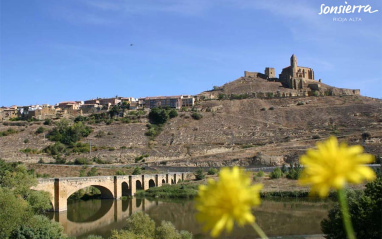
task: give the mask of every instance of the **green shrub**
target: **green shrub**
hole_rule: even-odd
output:
[[[205,178],[204,171],[202,168],[200,168],[196,170],[194,174],[196,179],[197,180],[201,180]]]
[[[126,223],[125,229],[137,235],[141,235],[146,237],[147,238],[154,238],[155,232],[155,223],[148,215],[141,212],[139,212],[131,215],[131,216],[127,218]]]
[[[120,170],[116,171],[116,175],[125,175],[127,174],[123,171]]]
[[[282,173],[284,174],[288,172],[288,168],[286,166],[284,162],[281,168]]]
[[[282,177],[282,172],[280,168],[277,168],[275,169],[271,172],[270,177],[272,179],[277,179]]]
[[[191,117],[196,120],[200,120],[203,116],[202,114],[195,112],[191,114]]]
[[[98,171],[96,167],[92,167],[88,173],[87,172],[87,176],[97,176],[98,175]]]
[[[157,107],[153,108],[152,108],[148,116],[151,123],[154,124],[162,124],[166,123],[169,119],[169,114],[166,109],[160,108],[155,108]]]
[[[27,154],[39,154],[40,152],[39,150],[35,149],[33,149],[28,147],[24,149],[22,149],[19,151]]]
[[[4,136],[8,136],[9,135],[18,133],[18,131],[13,129],[14,128],[9,128],[5,131],[0,131],[0,137]]]
[[[209,168],[208,172],[206,173],[209,175],[214,175],[218,173],[218,169],[214,168]]]
[[[146,125],[146,126],[148,129],[149,130],[145,132],[145,136],[149,136],[152,140],[153,139],[161,133],[162,129],[161,125],[149,124]]]
[[[47,125],[52,125],[52,120],[50,119],[45,119],[44,123],[42,124]]]
[[[358,238],[378,239],[382,238],[382,196],[382,178],[379,176],[376,180],[367,184],[364,193],[355,193],[348,190],[347,194],[349,206],[349,210],[355,233]],[[324,219],[321,223],[322,232],[325,234],[325,238],[334,239],[346,238],[346,234],[342,222],[342,215],[338,202],[335,207],[328,212],[328,219]]]
[[[134,169],[132,173],[132,175],[140,175],[141,173],[141,168],[137,167],[135,168]]]
[[[72,143],[75,143],[84,137],[86,137],[93,131],[89,126],[85,126],[82,122],[77,122],[72,125],[69,125],[69,121],[62,119],[53,130],[49,132],[47,136],[49,140],[54,141],[60,142],[64,144],[69,145]]]
[[[126,117],[124,117],[121,119],[122,123],[131,123],[131,119]]]
[[[74,162],[75,165],[85,165],[92,164],[90,160],[86,158],[76,158]]]
[[[260,170],[260,171],[257,172],[257,176],[260,177],[264,177],[265,173],[264,172]]]
[[[59,155],[54,155],[56,156],[53,156],[55,160],[55,164],[65,164],[66,162],[66,158],[64,158]]]
[[[172,118],[174,118],[178,116],[178,113],[176,109],[171,109],[169,112],[169,116],[170,120]]]
[[[266,108],[262,108],[259,110],[263,111],[266,111]]]
[[[43,133],[46,129],[44,127],[40,126],[35,132],[35,134],[39,134]]]
[[[268,109],[270,110],[274,110],[274,107],[273,106]]]
[[[292,179],[296,180],[300,177],[302,170],[302,166],[301,168],[300,164],[295,164],[293,168],[292,164],[291,167],[290,167],[288,172],[286,176],[288,179]]]
[[[26,144],[29,143],[29,139],[25,139],[23,142]]]

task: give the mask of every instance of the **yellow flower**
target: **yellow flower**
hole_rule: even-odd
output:
[[[300,162],[305,167],[299,180],[301,184],[305,184],[312,185],[311,190],[312,193],[316,193],[321,197],[325,197],[328,195],[331,188],[340,189],[344,187],[347,182],[357,184],[361,183],[364,179],[369,180],[374,180],[376,176],[373,170],[364,164],[369,163],[373,161],[373,155],[363,153],[363,149],[361,145],[349,146],[345,143],[338,144],[336,137],[332,136],[324,142],[317,143],[317,150],[309,149],[305,155],[301,156]]]
[[[251,208],[260,204],[260,197],[259,192],[263,186],[262,184],[251,186],[251,181],[250,176],[241,169],[237,167],[233,167],[232,170],[228,168],[221,169],[219,176],[219,180],[215,181],[211,179],[209,180],[207,185],[200,185],[197,199],[196,200],[196,208],[198,212],[196,216],[197,220],[202,223],[205,223],[204,230],[211,230],[211,236],[218,237],[224,228],[227,232],[231,232],[235,221],[241,226],[248,224],[254,223],[255,218],[251,211]]]

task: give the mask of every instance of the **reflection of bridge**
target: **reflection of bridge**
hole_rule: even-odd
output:
[[[60,223],[64,228],[64,232],[72,236],[78,236],[87,234],[99,229],[106,227],[111,224],[121,222],[128,217],[133,213],[140,211],[145,211],[160,203],[156,201],[149,201],[146,199],[131,199],[127,200],[101,200],[107,202],[106,208],[102,208],[102,215],[98,218],[84,222],[77,222],[73,221],[68,218],[68,211],[55,213],[54,220]]]
[[[145,190],[151,187],[159,187],[165,184],[176,184],[181,180],[185,180],[189,174],[187,173],[174,173],[170,174],[144,175],[103,176],[91,177],[76,177],[66,178],[44,179],[40,179],[38,185],[31,189],[37,190],[48,191],[53,197],[52,201],[53,211],[63,211],[67,210],[67,200],[70,195],[81,189],[91,186],[98,188],[101,192],[101,198],[108,199],[117,199],[122,197],[120,196],[125,196],[134,195],[137,190]]]

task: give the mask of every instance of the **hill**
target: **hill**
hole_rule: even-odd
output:
[[[90,143],[94,147],[91,153],[74,153],[63,156],[67,161],[73,161],[77,158],[95,158],[115,164],[134,164],[136,157],[146,155],[143,165],[156,166],[187,166],[191,167],[237,165],[245,166],[276,165],[293,162],[310,147],[332,134],[336,135],[341,141],[346,141],[350,144],[364,144],[366,151],[375,155],[382,155],[382,104],[381,100],[352,94],[352,90],[339,89],[322,84],[318,96],[306,96],[282,97],[283,93],[298,95],[302,92],[285,88],[277,82],[242,77],[221,87],[199,94],[197,104],[193,109],[203,116],[198,121],[192,117],[193,111],[179,111],[179,115],[165,124],[161,133],[153,139],[145,135],[148,121],[147,117],[139,117],[135,123],[127,123],[117,120],[110,124],[102,123],[89,125],[94,129],[88,137],[81,140],[82,143]],[[0,125],[0,132],[12,128],[18,133],[0,137],[1,152],[0,158],[11,161],[20,161],[35,163],[39,161],[54,162],[55,158],[45,153],[22,152],[19,150],[30,149],[41,150],[54,143],[34,132],[41,126],[51,130],[54,126],[45,126],[40,122],[32,122],[22,126]],[[329,90],[336,93],[330,96],[324,96],[323,92]],[[224,94],[231,97],[223,97],[219,100],[219,94]],[[276,92],[271,96],[268,92]]]

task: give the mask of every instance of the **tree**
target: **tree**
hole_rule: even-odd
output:
[[[167,122],[169,118],[169,115],[165,109],[154,107],[156,108],[151,109],[151,110],[148,116],[149,116],[149,120],[154,124],[163,124]]]
[[[63,235],[63,228],[58,222],[54,222],[50,220],[46,217],[41,215],[34,215],[28,223],[22,224],[14,230],[12,232],[9,239],[27,239],[31,238],[48,239],[63,239],[68,237]]]
[[[121,108],[117,105],[115,105],[109,110],[108,114],[109,112],[110,117],[114,117],[119,115],[120,109]]]
[[[348,191],[347,195],[349,204],[349,210],[351,218],[357,238],[379,239],[382,238],[382,196],[382,179],[380,175],[376,180],[367,184],[364,193],[356,193],[353,191]],[[324,219],[321,223],[321,227],[324,234],[326,234],[325,238],[334,239],[346,238],[346,234],[342,222],[342,215],[338,204],[328,212],[328,219]]]
[[[204,171],[202,168],[200,168],[196,170],[194,174],[196,179],[197,180],[201,180],[205,178]]]
[[[11,233],[14,230],[20,225],[24,223],[30,219],[32,215],[32,212],[29,207],[28,202],[19,197],[16,197],[14,193],[9,189],[0,187],[0,238],[7,238]]]
[[[144,212],[133,213],[126,221],[126,224],[125,229],[137,235],[141,235],[146,237],[147,238],[154,238],[155,232],[155,223],[148,215],[143,213]]]

